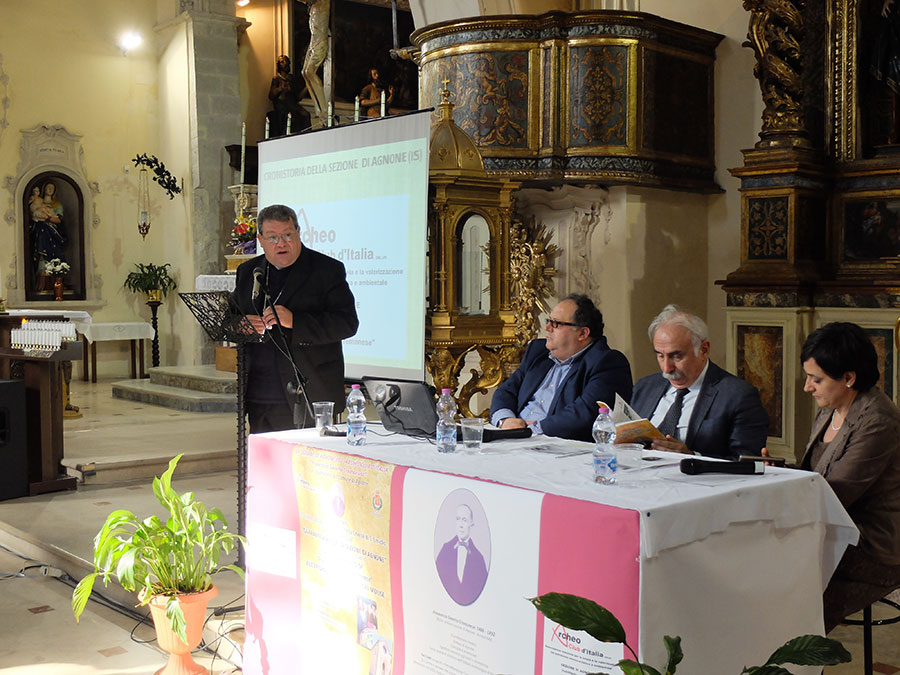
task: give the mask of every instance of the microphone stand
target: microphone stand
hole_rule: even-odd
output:
[[[276,340],[276,346],[288,360],[292,368],[295,381],[287,385],[286,392],[293,408],[293,421],[296,428],[304,428],[303,425],[307,419],[315,419],[306,390],[307,381],[294,359],[292,352],[266,282],[260,278],[260,284],[264,292],[264,307],[269,306],[272,310],[283,345],[278,345]]]

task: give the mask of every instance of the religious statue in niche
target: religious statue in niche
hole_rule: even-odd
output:
[[[83,201],[81,193],[76,184],[65,175],[57,172],[45,172],[33,178],[26,186],[23,194],[25,283],[26,301],[33,301],[51,298],[59,294],[59,289],[54,290],[54,283],[58,280],[64,287],[62,293],[66,300],[84,299],[83,226],[81,222]]]
[[[273,105],[273,110],[266,114],[269,125],[270,136],[281,136],[287,134],[287,121],[289,113],[291,117],[291,134],[303,131],[310,127],[310,115],[302,106],[300,102],[308,90],[302,84],[300,78],[291,72],[291,59],[285,55],[280,55],[276,61],[276,74],[271,82],[268,96]]]
[[[49,180],[42,185],[33,185],[28,205],[30,220],[29,231],[32,257],[34,269],[37,274],[37,288],[41,291],[52,290],[54,271],[50,268],[54,260],[65,262],[65,248],[68,240],[64,223],[64,208],[56,196],[57,189],[55,181]]]
[[[379,70],[376,68],[369,68],[369,83],[364,86],[359,96],[360,112],[360,118],[372,118],[381,116],[381,102],[382,92],[385,96],[385,115],[390,115],[390,105],[393,100],[394,94],[394,84],[386,84],[379,77]]]

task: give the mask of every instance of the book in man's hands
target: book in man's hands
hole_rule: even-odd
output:
[[[616,444],[627,443],[637,443],[647,446],[654,440],[665,440],[664,436],[648,419],[640,417],[624,400],[620,395],[616,394],[615,404],[611,417],[616,426]],[[609,407],[606,403],[598,401],[598,406],[603,405]]]

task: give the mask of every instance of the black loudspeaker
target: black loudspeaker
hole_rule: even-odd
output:
[[[25,399],[24,380],[0,380],[0,500],[27,496],[29,491],[28,476]]]

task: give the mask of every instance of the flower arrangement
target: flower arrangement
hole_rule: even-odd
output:
[[[48,275],[59,277],[66,275],[70,270],[70,265],[58,258],[54,258],[46,263],[45,270]]]
[[[235,224],[232,230],[230,244],[233,248],[235,254],[252,254],[256,252],[256,246],[257,226],[255,216],[242,214],[235,218]]]

